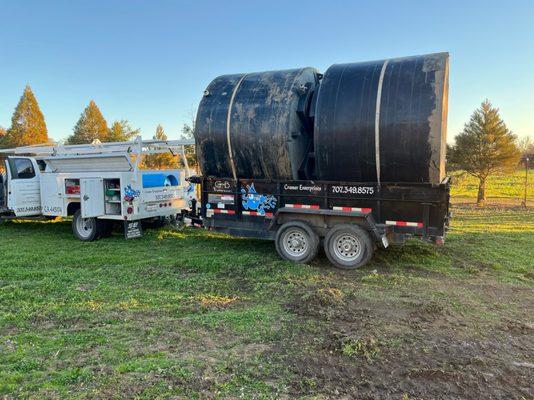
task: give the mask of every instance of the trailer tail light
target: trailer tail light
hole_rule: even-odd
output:
[[[132,214],[134,210],[132,206],[129,206],[127,209],[127,214]]]

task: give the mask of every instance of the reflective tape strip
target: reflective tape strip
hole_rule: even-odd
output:
[[[292,208],[312,209],[318,209],[320,208],[319,205],[314,205],[296,204],[285,204],[285,207]]]
[[[273,217],[273,214],[271,213],[267,213],[267,212],[262,215],[256,211],[242,211],[242,214],[248,216],[257,216],[269,218]]]
[[[216,209],[209,209],[206,211],[206,215],[209,216],[210,216],[214,214],[228,214],[232,215],[236,213],[235,212],[234,210]]]
[[[333,210],[337,211],[350,212],[354,212],[371,213],[373,209],[369,208],[363,208],[351,207],[347,207],[333,206]]]
[[[416,227],[421,228],[423,227],[423,223],[421,222],[415,222],[397,221],[386,221],[386,225],[404,226],[411,227]]]

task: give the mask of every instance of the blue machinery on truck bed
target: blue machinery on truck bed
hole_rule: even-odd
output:
[[[307,262],[315,256],[320,238],[324,238],[325,251],[329,259],[338,267],[353,268],[365,264],[372,254],[373,242],[386,248],[390,239],[401,241],[410,234],[441,244],[448,220],[449,180],[445,178],[445,160],[448,81],[448,53],[436,54],[360,63],[333,65],[322,75],[312,68],[219,76],[210,83],[199,106],[196,122],[195,139],[202,176],[191,180],[202,186],[201,214],[206,227],[242,236],[274,238],[279,255],[291,260]]]

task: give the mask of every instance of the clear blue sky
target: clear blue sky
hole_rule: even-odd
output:
[[[128,119],[135,128],[140,127],[144,137],[151,137],[160,122],[170,137],[178,137],[180,129],[198,103],[207,84],[220,74],[313,66],[323,71],[332,63],[361,61],[442,51],[450,52],[449,139],[457,134],[472,112],[485,97],[499,107],[506,123],[519,136],[534,135],[534,1],[352,1],[199,1],[72,1],[0,1],[0,126],[8,127],[13,110],[26,84],[33,88],[45,117],[51,138],[62,139],[69,135],[81,112],[91,99],[95,100],[109,123],[118,119]]]

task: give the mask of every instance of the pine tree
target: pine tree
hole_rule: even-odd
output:
[[[520,151],[516,143],[516,137],[506,126],[499,114],[498,108],[494,108],[489,100],[485,100],[478,109],[474,111],[469,121],[465,126],[463,131],[456,138],[456,143],[451,152],[450,159],[453,164],[479,179],[479,185],[477,199],[477,204],[482,205],[486,198],[485,188],[487,177],[497,172],[509,170],[516,167],[520,157]]]
[[[115,121],[112,126],[105,140],[107,142],[119,142],[128,141],[134,138],[140,134],[140,129],[133,130],[129,124],[128,120],[122,120],[120,121]]]
[[[109,131],[107,123],[95,102],[91,100],[88,106],[84,110],[74,128],[73,133],[67,140],[67,144],[84,144],[91,143],[97,139],[104,143],[108,137]]]
[[[170,169],[178,167],[178,157],[174,156],[169,153],[163,153],[159,154],[151,154],[144,156],[144,168],[149,169]],[[153,139],[162,140],[168,140],[167,136],[164,131],[164,128],[159,124],[156,129],[156,133]]]
[[[29,85],[26,86],[12,117],[11,127],[7,131],[3,139],[3,145],[6,147],[16,147],[37,144],[48,143],[47,129],[44,118],[37,101]]]

